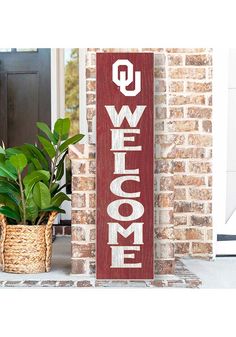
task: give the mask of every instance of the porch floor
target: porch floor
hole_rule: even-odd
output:
[[[176,263],[176,271],[174,275],[156,275],[154,280],[146,281],[110,281],[96,280],[94,276],[88,277],[70,274],[70,259],[71,253],[70,236],[58,236],[54,242],[53,247],[52,269],[49,273],[31,274],[13,274],[0,272],[0,287],[171,287],[192,288],[199,287],[201,283],[200,279],[194,274],[188,270],[183,262],[179,260]]]
[[[232,257],[226,256],[228,257],[217,257],[213,260],[208,261],[199,259],[190,259],[190,258],[182,260],[187,268],[197,275],[201,279],[202,283],[201,288],[225,288],[229,289],[236,288],[236,257]]]

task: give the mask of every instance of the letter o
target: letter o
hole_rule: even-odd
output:
[[[128,199],[119,199],[110,203],[107,208],[107,212],[110,217],[116,220],[125,221],[132,221],[137,219],[141,217],[144,213],[144,208],[142,204],[136,200]],[[132,208],[132,213],[128,216],[122,216],[119,211],[119,207],[123,204],[129,204]]]

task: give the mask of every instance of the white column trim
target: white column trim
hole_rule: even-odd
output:
[[[79,120],[80,132],[86,136],[79,142],[82,143],[88,143],[88,125],[87,121],[86,100],[86,55],[87,49],[85,48],[80,48],[79,51],[79,110],[80,116]]]
[[[225,48],[213,48],[213,55],[213,113],[212,117],[213,125],[213,196],[212,200],[213,210],[213,254],[215,257],[217,242],[217,234],[220,234],[225,225],[226,203],[226,181],[227,159],[227,125],[228,103],[228,78],[229,50]]]

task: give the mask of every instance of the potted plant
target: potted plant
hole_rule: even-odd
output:
[[[36,273],[49,271],[51,264],[52,242],[52,225],[58,213],[65,213],[60,207],[64,200],[70,200],[66,194],[61,191],[66,185],[60,186],[60,181],[64,173],[64,163],[65,157],[68,152],[68,146],[81,140],[84,136],[79,134],[69,138],[70,120],[67,118],[56,120],[53,132],[48,125],[38,121],[37,126],[44,135],[37,136],[41,146],[26,144],[17,147],[9,148],[0,147],[0,216],[1,238],[1,250],[2,270],[6,272],[19,273]]]

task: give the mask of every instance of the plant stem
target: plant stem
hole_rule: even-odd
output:
[[[46,213],[47,212],[43,212],[39,218],[39,219],[36,224],[36,226],[41,224],[41,222]]]
[[[49,186],[49,189],[51,189],[52,185],[55,172],[56,171],[57,161],[60,156],[60,153],[59,148],[61,144],[61,139],[59,138],[57,146],[56,151],[55,157],[53,163],[51,175]]]
[[[19,170],[18,171],[18,176],[20,189],[22,204],[23,220],[23,225],[26,225],[26,207],[25,200],[24,191],[23,187],[21,174]]]

